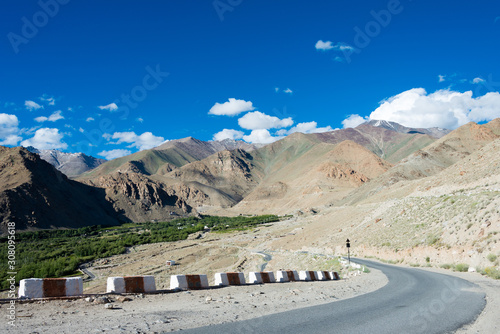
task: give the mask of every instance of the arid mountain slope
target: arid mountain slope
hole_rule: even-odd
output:
[[[232,210],[245,213],[262,212],[273,212],[283,214],[292,212],[299,209],[325,204],[333,200],[338,200],[354,189],[373,178],[387,171],[391,165],[360,145],[350,141],[344,141],[337,145],[322,143],[314,145],[310,149],[299,155],[286,156],[283,162],[271,161],[274,166],[279,165],[280,169],[273,169],[266,166],[265,162],[261,163],[265,170],[272,170],[272,173],[268,173],[259,185]],[[257,150],[255,160],[258,161],[260,150]]]
[[[377,178],[357,189],[347,196],[342,202],[344,204],[352,204],[364,201],[382,201],[394,197],[400,197],[404,195],[400,191],[393,193],[394,188],[388,189],[391,185],[396,184],[402,181],[422,179],[431,176],[436,175],[455,163],[465,158],[487,144],[500,137],[494,133],[493,129],[497,129],[495,120],[486,125],[481,125],[471,122],[457,129],[421,150],[404,159],[388,171]]]
[[[85,181],[91,179],[116,172],[134,172],[149,175],[157,174],[164,175],[179,167],[183,166],[189,163],[203,159],[215,153],[224,150],[243,149],[250,151],[258,146],[239,141],[232,140],[214,141],[206,142],[190,137],[169,141],[155,148],[138,152],[124,157],[115,159],[107,162],[95,169],[81,176],[80,179]]]
[[[36,155],[23,148],[9,148],[0,146],[0,219],[2,223],[2,231],[5,231],[7,222],[16,222],[16,229],[38,229],[60,227],[78,227],[90,225],[111,225],[118,224],[119,212],[115,212],[110,204],[105,199],[104,191],[99,190],[68,179],[65,175],[58,171],[51,165]]]

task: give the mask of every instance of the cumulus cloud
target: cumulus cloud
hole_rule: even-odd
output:
[[[321,40],[318,40],[316,44],[315,43],[315,48],[318,50],[328,50],[333,49],[333,46],[331,41],[327,41],[325,42]]]
[[[333,44],[333,42],[329,41],[323,42],[325,41],[320,40],[316,43],[315,47],[317,50],[321,50],[325,51],[329,50],[340,51],[353,51],[356,49],[353,47],[345,43],[339,42],[337,44]]]
[[[294,122],[291,117],[280,119],[276,117],[267,115],[258,111],[250,112],[241,117],[238,121],[239,126],[245,129],[252,130],[262,129],[281,128],[292,126]]]
[[[129,143],[128,149],[134,147],[139,149],[140,151],[153,148],[165,142],[165,140],[163,137],[155,136],[150,132],[146,132],[138,136],[135,132],[115,132],[111,138],[118,140],[114,144]]]
[[[369,118],[381,120],[393,121],[408,127],[421,127],[425,128],[434,127],[438,127],[454,129],[471,121],[478,122],[491,120],[500,116],[500,94],[497,92],[491,92],[473,99],[471,90],[463,93],[449,90],[440,90],[428,95],[424,88],[414,88],[389,98],[381,102],[379,107],[370,114]]]
[[[445,81],[445,77],[447,76],[443,75],[438,75],[438,81],[440,82],[444,82]]]
[[[120,149],[113,149],[115,150],[110,150],[106,151],[106,150],[99,152],[98,155],[103,157],[107,160],[110,160],[122,157],[128,155],[130,155],[132,152],[130,150]]]
[[[64,118],[62,115],[62,114],[61,110],[57,110],[59,111],[56,111],[48,117],[43,116],[37,117],[34,120],[37,122],[43,122],[47,121],[54,122],[61,119],[65,119]]]
[[[113,102],[114,103],[107,104],[109,105],[102,106],[98,106],[98,108],[102,110],[106,110],[112,112],[118,110],[118,108],[117,104]]]
[[[272,136],[268,130],[266,129],[256,129],[251,132],[250,135],[243,136],[243,140],[250,143],[259,144],[268,144],[276,141],[280,139],[284,138],[284,136]]]
[[[44,122],[48,120],[48,118],[44,116],[41,116],[34,118],[35,121],[40,123]]]
[[[86,122],[91,122],[96,120],[92,117],[88,117],[86,120]]]
[[[477,77],[473,79],[472,82],[474,84],[478,84],[484,82],[485,82],[485,80],[481,78]]]
[[[0,145],[10,145],[14,146],[18,144],[18,143],[22,138],[18,135],[19,131],[18,127],[19,121],[16,115],[7,114],[3,113],[0,113]]]
[[[242,139],[244,135],[244,132],[232,129],[223,129],[223,130],[213,135],[213,140],[216,141],[220,141],[226,139],[231,139],[233,140]]]
[[[368,120],[364,118],[359,115],[355,114],[353,114],[351,115],[342,121],[343,128],[354,128],[363,123],[367,121]]]
[[[33,101],[27,100],[26,100],[25,102],[25,106],[27,110],[31,111],[41,109],[39,108],[43,108],[44,107]]]
[[[333,131],[333,129],[329,126],[317,128],[317,122],[313,121],[311,122],[307,122],[299,123],[295,126],[286,132],[287,135],[290,134],[297,132],[304,133],[319,133]],[[280,134],[285,134],[281,130],[277,133]]]
[[[241,100],[233,98],[228,98],[228,102],[222,103],[217,103],[210,109],[209,114],[217,115],[234,116],[239,114],[243,112],[250,111],[255,109],[253,106],[252,102],[248,101]]]
[[[65,149],[69,146],[66,143],[62,142],[63,134],[59,132],[59,130],[55,128],[41,128],[36,131],[34,137],[28,139],[21,142],[21,145],[26,147],[28,146],[32,146],[36,148],[41,150],[46,149]]]
[[[282,92],[286,93],[291,94],[294,92],[291,90],[291,89],[288,88]]]

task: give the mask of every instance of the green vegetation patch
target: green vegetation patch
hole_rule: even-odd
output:
[[[7,272],[17,272],[16,283],[25,278],[44,278],[76,275],[80,264],[96,259],[124,253],[128,247],[145,244],[183,240],[193,233],[203,231],[206,227],[214,231],[228,231],[247,228],[261,224],[278,221],[279,217],[272,215],[251,217],[220,217],[210,216],[182,218],[168,222],[150,223],[127,223],[120,226],[107,227],[99,226],[93,226],[67,230],[45,230],[33,232],[24,232],[15,235],[16,246],[15,250],[16,264],[15,270],[8,269],[8,241],[7,236],[0,237],[0,290],[8,289]]]

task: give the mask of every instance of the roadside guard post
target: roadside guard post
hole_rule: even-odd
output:
[[[346,246],[348,250],[348,256],[349,266],[350,264],[350,241],[348,238],[346,241]]]

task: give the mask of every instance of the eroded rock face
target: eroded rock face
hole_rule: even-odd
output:
[[[318,167],[319,171],[323,173],[328,178],[339,180],[346,181],[353,184],[353,185],[358,186],[368,181],[369,178],[347,166],[341,164],[337,164],[329,162],[323,164]]]
[[[114,211],[112,205],[105,200],[105,194],[104,190],[88,186],[71,180],[37,155],[30,152],[23,147],[9,148],[0,146],[0,222],[2,222],[2,231],[6,231],[6,224],[10,222],[16,223],[16,230],[56,228],[76,228],[84,226],[100,224],[105,225],[118,225],[118,213]]]
[[[112,174],[100,177],[95,180],[86,181],[91,185],[105,189],[108,200],[114,204],[115,208],[124,212],[124,215],[134,221],[143,221],[151,219],[169,219],[172,214],[185,214],[190,213],[194,210],[183,198],[178,196],[175,189],[164,184],[155,181],[142,174],[131,172],[123,173],[117,172]]]

